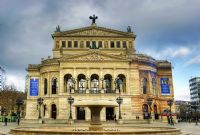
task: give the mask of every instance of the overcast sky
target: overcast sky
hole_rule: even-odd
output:
[[[176,99],[180,99],[189,100],[189,86],[188,81],[191,77],[200,76],[200,7],[200,0],[168,0],[166,1],[156,0],[86,0],[22,0],[0,0],[0,65],[6,69],[8,81],[14,83],[19,89],[23,90],[25,85],[24,81],[26,73],[25,69],[28,64],[35,64],[40,63],[41,58],[46,58],[47,56],[52,54],[53,41],[50,34],[54,31],[56,26],[60,24],[61,30],[65,30],[88,26],[92,23],[88,18],[90,15],[95,14],[100,18],[97,21],[97,25],[101,26],[125,31],[128,25],[130,25],[137,36],[136,41],[136,50],[140,53],[145,53],[157,59],[166,59],[172,62],[173,68],[173,79]]]

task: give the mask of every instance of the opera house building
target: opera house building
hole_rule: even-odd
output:
[[[126,31],[122,31],[103,27],[97,25],[93,17],[92,23],[90,26],[69,30],[63,30],[58,26],[51,36],[53,40],[52,45],[53,56],[45,59],[41,58],[41,63],[37,64],[29,64],[27,69],[28,79],[28,91],[26,105],[26,120],[37,120],[40,118],[47,122],[65,122],[71,119],[75,121],[91,121],[96,114],[96,111],[99,111],[99,115],[100,121],[106,121],[122,119],[124,121],[128,121],[136,119],[144,120],[145,119],[162,120],[164,116],[162,115],[169,107],[167,101],[174,98],[174,94],[172,72],[172,68],[171,63],[165,60],[157,60],[150,56],[136,52],[136,46],[135,44],[136,36],[129,26]],[[174,111],[174,104],[170,107],[173,113]]]

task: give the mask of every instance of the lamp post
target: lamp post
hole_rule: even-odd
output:
[[[152,98],[148,97],[150,98],[147,98],[147,103],[149,107],[150,111],[148,119],[150,125],[151,113],[151,108],[152,102]]]
[[[74,103],[74,99],[70,94],[70,97],[68,97],[68,102],[70,105],[70,112],[69,119],[72,120],[72,104]]]
[[[23,105],[24,101],[23,100],[19,98],[19,99],[16,100],[17,110],[17,117],[20,118],[20,106]]]
[[[122,118],[121,113],[121,105],[123,101],[123,100],[124,99],[119,96],[116,100],[119,105],[119,120],[123,119]]]
[[[37,102],[39,106],[39,115],[38,119],[41,119],[41,106],[43,103],[43,101],[44,99],[40,97],[37,99]]]
[[[167,103],[170,108],[170,124],[173,125],[172,117],[171,108],[173,104],[173,99],[169,99],[168,98]]]

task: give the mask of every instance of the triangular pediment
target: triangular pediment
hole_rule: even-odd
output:
[[[96,61],[129,61],[125,55],[114,55],[106,54],[96,51],[90,51],[90,52],[82,54],[70,56],[65,56],[61,58],[61,61],[83,61],[87,62]]]
[[[93,36],[97,37],[95,36],[108,37],[134,37],[135,35],[131,32],[125,32],[112,29],[110,29],[102,27],[92,26],[88,26],[90,27],[86,27],[72,30],[66,31],[57,32],[52,35],[54,37],[60,37],[65,36],[63,37],[67,36],[72,37],[81,36],[85,37],[83,36]]]

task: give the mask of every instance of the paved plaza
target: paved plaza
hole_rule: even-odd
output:
[[[160,126],[165,127],[174,127],[181,130],[181,132],[185,135],[200,135],[200,122],[196,127],[195,123],[180,123],[176,124],[173,126],[172,126],[165,123],[155,122],[152,124],[139,124],[141,125],[135,124],[126,124],[130,126],[132,125],[135,126],[145,126],[162,127]],[[45,124],[20,124],[18,127],[17,123],[8,123],[7,127],[6,125],[5,127],[3,122],[2,124],[1,122],[0,127],[0,135],[5,135],[9,133],[10,129],[20,127],[33,127],[50,126],[57,126],[59,127],[63,126],[65,127],[70,126],[72,125],[65,124],[67,125],[63,124],[47,124],[49,125]],[[81,126],[87,126],[90,124],[86,123],[88,124],[82,123],[76,123],[74,125],[73,124],[74,128]],[[113,122],[109,123],[104,123],[104,125],[114,126],[117,125]],[[122,126],[126,126],[125,124]]]

